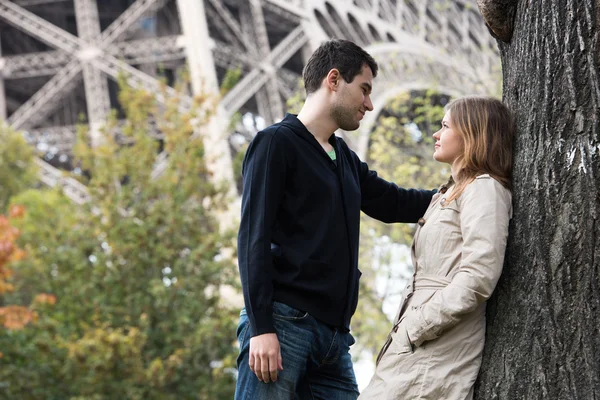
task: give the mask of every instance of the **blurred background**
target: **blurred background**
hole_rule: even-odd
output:
[[[469,94],[501,95],[501,71],[497,48],[472,0],[0,0],[0,191],[0,399],[232,399],[235,381],[237,315],[242,304],[236,264],[236,237],[241,189],[240,169],[246,147],[257,131],[282,118],[285,112],[297,112],[305,97],[300,74],[312,51],[328,38],[347,38],[364,47],[379,63],[380,71],[373,88],[374,111],[368,114],[357,132],[337,132],[379,175],[404,187],[435,188],[446,181],[450,170],[432,160],[432,135],[440,126],[444,105],[454,97]],[[360,388],[366,386],[373,371],[374,359],[386,337],[405,282],[412,274],[409,248],[414,226],[381,224],[364,216],[361,225],[361,288],[359,306],[351,327],[357,342],[352,349]]]

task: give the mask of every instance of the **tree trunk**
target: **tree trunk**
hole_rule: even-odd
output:
[[[476,399],[600,399],[600,91],[600,0],[515,0],[514,29],[509,43],[499,42],[503,66],[504,101],[516,112],[518,125],[515,148],[513,203],[514,207],[504,272],[487,310],[487,335],[482,368],[476,388]],[[506,5],[506,0],[482,0],[493,7]],[[494,21],[486,21],[493,32]]]

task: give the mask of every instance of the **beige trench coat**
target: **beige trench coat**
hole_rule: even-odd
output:
[[[485,334],[485,303],[492,293],[501,274],[507,238],[509,220],[512,214],[511,193],[490,175],[481,175],[468,185],[457,200],[445,205],[445,199],[451,193],[436,194],[424,216],[425,223],[417,228],[412,247],[412,259],[415,270],[413,279],[406,288],[391,332],[379,358],[375,373],[370,383],[358,400],[434,399],[460,400],[473,398],[473,386],[480,368]]]

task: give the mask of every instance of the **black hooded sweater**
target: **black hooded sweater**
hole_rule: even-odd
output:
[[[358,262],[360,211],[383,222],[416,222],[425,212],[435,191],[403,189],[378,177],[347,145],[342,139],[332,134],[329,141],[336,151],[337,161],[332,160],[315,138],[295,116],[288,113],[282,121],[259,132],[249,145],[243,163],[243,187],[241,221],[238,237],[238,258],[245,305],[249,320],[252,336],[275,332],[272,313],[272,302],[277,301],[310,314],[316,319],[333,327],[349,330],[351,317],[356,310],[360,274]]]

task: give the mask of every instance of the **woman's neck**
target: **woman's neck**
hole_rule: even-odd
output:
[[[461,163],[457,160],[455,160],[451,165],[451,175],[455,183],[458,183],[458,177],[460,172],[462,168]]]

